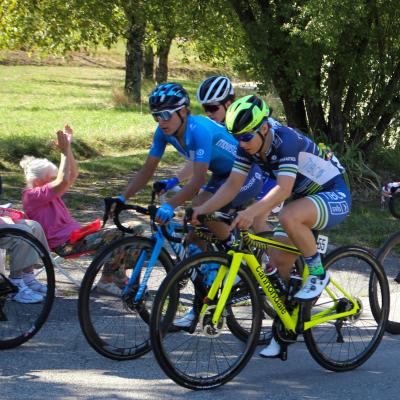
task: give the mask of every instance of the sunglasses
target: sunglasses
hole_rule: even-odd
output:
[[[203,108],[206,113],[213,113],[217,111],[218,111],[221,106],[219,103],[219,105],[207,104],[203,104]]]
[[[249,131],[251,132],[247,132],[241,135],[235,136],[238,141],[247,142],[251,141],[257,133],[257,131]]]
[[[163,121],[167,121],[171,119],[174,112],[175,112],[183,108],[183,106],[181,106],[175,109],[159,111],[160,112],[153,112],[152,115],[155,121],[161,120]]]

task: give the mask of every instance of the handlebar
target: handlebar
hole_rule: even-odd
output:
[[[118,198],[106,197],[108,198],[104,198],[105,208],[103,219],[103,223],[102,227],[104,227],[109,217],[108,216],[111,209],[112,204],[116,204],[113,220],[115,224],[121,231],[132,234],[135,231],[131,228],[128,228],[122,225],[120,221],[119,216],[122,211],[128,210],[132,210],[144,215],[149,215],[153,223],[157,212],[157,208],[153,203],[146,208],[138,205],[131,205],[122,203]],[[182,241],[180,238],[172,236],[168,231],[165,225],[161,225],[160,227],[163,234],[169,241],[178,243]]]

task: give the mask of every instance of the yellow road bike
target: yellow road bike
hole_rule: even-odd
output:
[[[292,296],[280,297],[264,272],[255,254],[261,249],[272,247],[300,255],[296,248],[245,231],[237,232],[237,239],[232,249],[226,252],[206,252],[187,259],[173,268],[162,283],[154,300],[151,319],[151,341],[157,361],[166,374],[179,385],[192,389],[208,389],[217,387],[234,378],[245,366],[250,359],[257,345],[262,319],[262,296],[266,297],[276,312],[273,328],[282,345],[282,357],[286,358],[287,344],[294,342],[302,334],[310,355],[323,367],[333,371],[348,371],[360,366],[374,353],[384,334],[389,308],[388,283],[381,265],[377,259],[365,249],[355,246],[345,246],[337,249],[325,256],[324,265],[330,275],[330,282],[318,299],[307,303],[296,303]],[[211,287],[205,287],[201,278],[201,266],[209,263],[217,263],[220,267]],[[189,328],[177,330],[172,322],[194,308],[193,322]],[[303,282],[308,274],[308,270],[306,266],[301,270]],[[188,284],[179,289],[179,282],[189,277]],[[223,216],[219,219],[229,223],[229,218]]]

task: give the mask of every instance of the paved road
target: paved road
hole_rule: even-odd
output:
[[[81,334],[76,311],[77,303],[76,296],[57,297],[49,320],[40,332],[30,342],[16,349],[0,352],[0,399],[110,399],[207,399],[211,396],[211,392],[191,392],[176,385],[165,376],[158,366],[153,356],[149,354],[138,360],[126,362],[118,362],[103,358],[90,348]],[[332,399],[336,400],[399,399],[400,337],[387,335],[374,356],[364,365],[357,370],[341,374],[329,372],[317,365],[309,355],[303,343],[299,343],[289,348],[289,358],[286,362],[262,359],[256,355],[242,373],[231,382],[213,392],[217,399],[233,399],[231,398],[288,400],[301,399]]]

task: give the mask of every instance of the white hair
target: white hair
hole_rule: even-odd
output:
[[[43,180],[52,175],[57,175],[58,171],[57,166],[46,158],[36,158],[32,156],[28,156],[24,155],[19,164],[23,168],[26,182],[28,187],[32,187],[34,179],[39,179]]]

